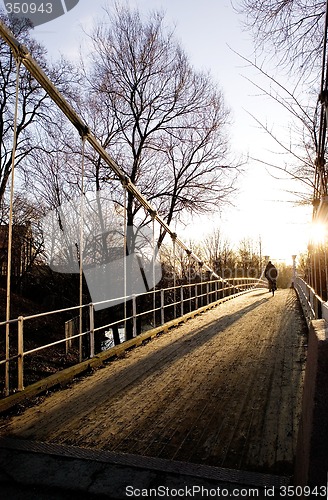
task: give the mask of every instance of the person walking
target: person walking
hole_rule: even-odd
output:
[[[277,288],[276,282],[278,274],[278,272],[276,268],[272,263],[273,262],[269,261],[266,266],[264,274],[268,281],[269,292],[275,293],[274,292]]]

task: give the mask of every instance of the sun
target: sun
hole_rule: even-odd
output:
[[[310,242],[315,245],[321,245],[326,242],[327,234],[327,225],[320,222],[314,222],[311,224],[310,233]]]

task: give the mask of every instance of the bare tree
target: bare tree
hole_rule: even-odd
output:
[[[315,182],[315,173],[320,144],[320,109],[321,103],[318,104],[324,50],[326,2],[310,0],[285,0],[281,1],[265,0],[236,0],[236,10],[243,14],[246,28],[252,31],[255,39],[255,53],[253,61],[242,57],[269,81],[267,86],[252,82],[263,95],[268,96],[288,112],[290,116],[289,131],[278,135],[271,124],[265,123],[252,114],[256,122],[275,142],[279,149],[279,160],[268,163],[259,159],[270,171],[274,167],[277,177],[290,178],[297,181],[295,189],[292,193],[298,197],[301,203],[313,202],[313,193],[316,189]],[[288,79],[283,81],[287,73]],[[314,198],[318,197],[315,191]]]
[[[17,133],[17,148],[15,158],[15,165],[20,168],[28,155],[42,143],[41,134],[53,120],[52,110],[53,106],[47,94],[38,83],[34,80],[26,69],[21,65],[19,72],[19,95]],[[1,38],[0,43],[0,71],[1,75],[0,88],[0,202],[3,201],[11,171],[12,164],[13,132],[16,86],[16,77],[17,71],[15,59],[10,49]],[[7,25],[22,44],[26,45],[33,56],[48,73],[54,84],[67,96],[72,96],[72,89],[71,84],[73,79],[71,66],[63,60],[55,64],[51,67],[46,64],[45,56],[46,50],[32,38],[31,33],[32,27],[28,20],[9,18],[0,13],[1,20]]]
[[[204,243],[204,248],[205,260],[208,264],[211,267],[221,276],[227,275],[227,270],[234,269],[236,257],[232,247],[227,238],[223,235],[221,230],[217,228],[210,234],[205,238]]]
[[[317,78],[321,70],[322,52],[324,36],[325,9],[326,1],[304,0],[235,0],[236,10],[242,13],[245,17],[245,24],[247,28],[252,30],[255,38],[256,46],[272,56],[272,52],[280,58],[279,64],[285,67],[291,73],[296,71],[304,78]]]
[[[166,219],[168,224],[187,212],[191,214],[211,212],[226,201],[233,188],[235,177],[232,172],[234,168],[226,162],[228,155],[228,141],[222,132],[222,121],[226,118],[223,113],[222,95],[216,95],[214,102],[210,100],[208,107],[204,102],[204,108],[194,113],[185,120],[181,119],[175,133],[163,138],[162,152],[157,151],[157,162],[153,161],[153,165],[157,164],[156,176],[149,176],[147,189],[149,198],[155,201],[160,211],[166,215]]]
[[[24,186],[30,194],[39,204],[43,211],[58,209],[64,203],[81,194],[78,184],[81,177],[81,159],[80,155],[81,151],[75,151],[77,144],[76,135],[72,129],[67,123],[62,115],[57,113],[55,122],[48,124],[46,132],[37,130],[34,131],[37,145],[25,159],[22,171],[24,175]]]
[[[237,256],[238,273],[248,277],[256,277],[260,275],[260,261],[258,249],[256,249],[256,244],[251,238],[245,238],[240,241],[237,251],[238,257]]]
[[[105,110],[110,110],[116,127],[115,144],[107,144],[129,177],[170,222],[182,210],[205,212],[225,199],[233,191],[233,184],[228,156],[228,145],[226,130],[229,114],[220,91],[207,74],[196,73],[189,63],[186,55],[176,41],[172,32],[165,31],[163,15],[157,12],[150,15],[148,19],[142,20],[138,11],[132,11],[124,7],[116,7],[115,11],[105,10],[106,21],[96,28],[92,36],[94,47],[92,54],[92,72],[89,79],[92,93],[100,99]],[[128,225],[132,225],[139,208],[130,193],[128,199]]]
[[[247,64],[258,72],[261,82],[245,77],[256,89],[259,95],[267,97],[280,108],[285,117],[284,122],[283,133],[275,128],[272,123],[262,120],[252,112],[247,112],[256,123],[275,143],[277,148],[276,153],[271,155],[270,161],[259,158],[249,157],[249,159],[259,162],[268,169],[273,177],[284,180],[288,178],[294,181],[294,189],[289,192],[297,199],[299,204],[311,204],[313,199],[314,184],[315,160],[318,149],[320,116],[320,108],[317,104],[317,96],[312,88],[307,88],[307,91],[300,91],[274,77],[260,65],[242,55],[238,54]]]
[[[175,248],[175,252],[172,244],[163,244],[161,247],[161,254],[160,254],[163,271],[163,278],[172,285],[173,283],[173,277],[175,273],[178,282],[182,283],[200,281],[200,277],[202,273],[202,267],[205,262],[207,263],[205,247],[199,242],[190,240],[188,246],[199,258],[204,260],[199,263],[190,257],[186,252],[179,248]]]

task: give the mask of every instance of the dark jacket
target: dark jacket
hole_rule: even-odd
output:
[[[265,269],[265,270],[264,274],[267,279],[272,280],[277,278],[278,272],[275,266],[269,261]]]

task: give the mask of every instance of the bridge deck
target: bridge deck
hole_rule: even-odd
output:
[[[287,474],[291,474],[295,449],[305,362],[306,325],[293,290],[279,290],[273,298],[268,292],[257,291],[229,301],[144,345],[129,352],[122,358],[109,363],[106,367],[74,383],[69,387],[43,398],[38,405],[2,422],[0,434],[17,438],[158,457],[230,468]]]

